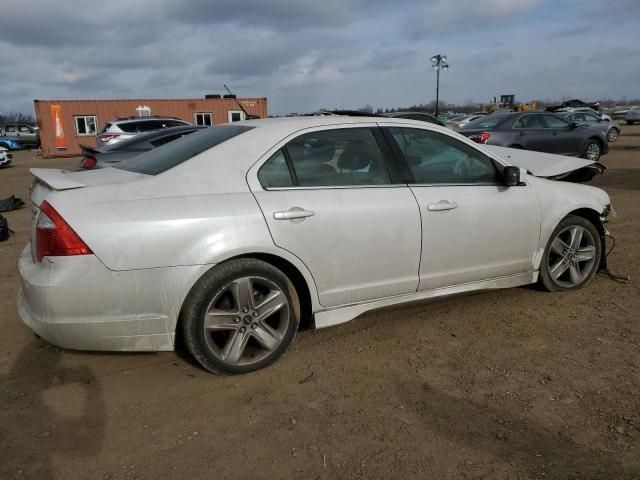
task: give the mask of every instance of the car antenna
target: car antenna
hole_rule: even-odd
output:
[[[224,87],[229,93],[236,102],[245,115],[245,119],[249,120],[254,119],[258,119],[261,117],[254,115],[248,114],[248,113],[244,108],[237,98],[230,90],[227,86],[226,84],[223,84]]]

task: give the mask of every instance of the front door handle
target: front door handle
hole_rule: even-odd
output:
[[[273,214],[274,219],[279,220],[286,220],[303,219],[315,215],[315,212],[309,210],[305,210],[299,207],[293,207],[288,210],[284,211],[278,211]]]
[[[457,203],[453,202],[450,202],[446,200],[441,200],[437,203],[427,205],[427,210],[430,211],[444,211],[451,210],[457,208]]]

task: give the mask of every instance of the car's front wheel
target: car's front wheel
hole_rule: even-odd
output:
[[[607,139],[609,143],[614,142],[617,138],[619,134],[618,130],[616,128],[612,128],[608,131],[607,135]]]
[[[182,313],[183,330],[186,346],[195,359],[205,368],[213,373],[230,374],[246,373],[265,367],[273,363],[284,353],[295,337],[299,324],[297,301],[294,287],[284,273],[268,263],[255,259],[240,259],[227,262],[211,270],[196,284],[185,303]]]
[[[602,246],[600,236],[594,225],[582,217],[570,215],[561,221],[554,231],[545,250],[540,269],[540,281],[548,291],[564,291],[578,289],[587,284],[596,275],[599,265]]]
[[[591,161],[597,161],[600,157],[602,148],[600,143],[595,140],[589,140],[586,145],[584,150],[583,157],[584,158]]]

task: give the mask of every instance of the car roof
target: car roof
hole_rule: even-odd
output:
[[[125,117],[119,118],[112,120],[107,123],[124,123],[145,121],[162,120],[178,120],[187,123],[189,123],[178,117],[168,116],[146,116],[144,117]]]

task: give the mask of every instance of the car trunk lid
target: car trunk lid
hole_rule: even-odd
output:
[[[40,206],[50,192],[54,192],[86,188],[96,186],[123,183],[149,178],[147,175],[111,168],[86,171],[72,171],[56,169],[31,168],[30,172],[34,175],[35,179],[31,187],[32,216],[31,247],[32,259],[36,258],[35,246],[36,224]]]

